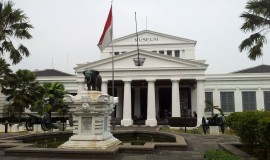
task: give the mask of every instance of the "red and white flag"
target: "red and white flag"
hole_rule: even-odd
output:
[[[110,10],[106,23],[104,27],[104,29],[99,41],[98,46],[101,51],[105,50],[103,49],[105,48],[111,43],[112,39],[112,5],[110,9]]]

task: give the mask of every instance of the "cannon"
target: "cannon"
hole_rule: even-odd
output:
[[[212,117],[208,118],[203,117],[202,120],[202,126],[204,134],[206,134],[208,129],[209,129],[209,126],[220,126],[221,131],[224,135],[225,128],[224,119],[223,115],[222,117],[218,117],[218,114],[216,114]],[[208,120],[208,122],[205,121]]]
[[[54,123],[58,121],[61,121],[63,123],[69,118],[67,117],[54,117],[52,118],[48,115],[50,114],[46,114],[42,117],[40,117],[30,114],[28,114],[28,117],[26,121],[25,126],[28,131],[33,131],[34,127],[34,124],[40,124],[42,129],[42,130],[46,131],[59,128],[59,126],[56,126]]]

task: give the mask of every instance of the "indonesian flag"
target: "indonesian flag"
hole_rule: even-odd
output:
[[[103,49],[105,48],[111,43],[112,39],[112,5],[110,9],[110,10],[106,23],[104,27],[104,29],[99,41],[98,46],[101,51],[105,50]]]

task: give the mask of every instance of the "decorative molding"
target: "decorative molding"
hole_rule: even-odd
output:
[[[104,104],[104,102],[108,103],[110,100],[110,96],[108,95],[100,95],[97,100],[97,102],[103,102]]]
[[[81,96],[81,102],[91,102],[91,97],[89,96]]]
[[[95,107],[93,106],[91,106],[87,103],[82,103],[82,105],[81,106],[77,106],[75,110],[76,112],[74,113],[79,112],[94,112],[95,111]]]
[[[70,103],[73,102],[73,96],[68,94],[64,95],[63,101],[66,102]]]

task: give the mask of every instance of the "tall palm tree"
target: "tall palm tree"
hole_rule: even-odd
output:
[[[0,58],[0,87],[1,85],[2,86],[4,82],[3,77],[6,75],[8,75],[12,73],[12,70],[8,67],[11,66],[7,63],[6,62],[4,59]],[[1,90],[1,87],[0,88]]]
[[[28,50],[24,45],[19,42],[19,43],[18,47],[13,45],[12,40],[17,39],[31,39],[32,37],[29,32],[28,30],[34,27],[30,24],[28,19],[21,9],[14,9],[14,4],[10,1],[9,1],[3,4],[0,1],[0,54],[1,52],[0,57],[5,53],[9,53],[9,57],[13,64],[17,64],[18,63],[22,60],[22,56],[24,56],[28,57],[30,53],[29,52]]]
[[[65,109],[65,105],[63,103],[63,99],[65,94],[66,94],[64,86],[62,83],[57,82],[49,83],[51,82],[47,82],[42,85],[43,89],[43,94],[42,98],[35,102],[34,107],[40,114],[48,113],[50,118],[51,116],[51,112],[54,111],[62,112],[62,109]]]
[[[1,92],[7,96],[6,100],[10,102],[10,106],[8,107],[11,107],[13,111],[19,113],[19,121],[21,118],[22,112],[23,112],[25,108],[27,108],[36,101],[36,97],[40,94],[39,90],[40,86],[38,82],[36,80],[36,75],[32,72],[28,70],[18,70],[15,74],[11,74],[6,76],[5,75],[3,80],[7,83],[3,83]]]
[[[266,39],[266,35],[270,30],[270,0],[249,0],[247,3],[246,7],[244,7],[248,10],[246,11],[239,16],[244,19],[244,22],[241,27],[241,30],[245,32],[252,32],[252,33],[249,37],[242,41],[242,42],[239,47],[239,48],[241,52],[244,50],[248,50],[248,56],[251,60],[255,60],[259,57],[263,55],[262,49],[267,40]]]
[[[11,66],[7,63],[6,62],[4,59],[0,58],[0,76],[8,75],[8,74],[12,73],[12,70],[8,67]]]

